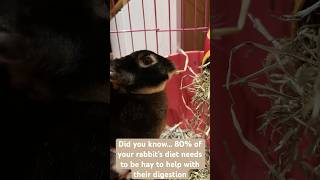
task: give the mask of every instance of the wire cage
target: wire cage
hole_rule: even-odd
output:
[[[128,1],[118,0],[112,0],[111,8],[112,6],[113,8],[112,12],[117,11],[110,21],[110,34],[113,56],[116,57],[122,57],[136,50],[145,49],[151,50],[161,55],[166,56],[176,52],[180,47],[186,51],[195,50],[203,50],[203,42],[209,26],[209,12],[210,0],[134,0]]]
[[[112,57],[117,58],[122,57],[135,51],[145,49],[153,51],[173,61],[178,69],[183,68],[186,57],[179,52],[179,49],[183,49],[189,57],[189,61],[188,66],[195,70],[193,72],[199,72],[199,67],[203,56],[204,44],[209,27],[210,20],[209,20],[211,0],[118,0],[112,0],[110,5],[111,9],[110,32],[110,36],[112,51]],[[185,73],[175,76],[168,84],[166,89],[169,101],[168,116],[168,125],[172,126],[181,122],[191,120],[194,115],[189,112],[188,108],[191,103],[191,99],[192,93],[180,89],[180,84],[185,76],[193,74],[189,71]],[[189,78],[184,80],[189,83],[193,80]]]

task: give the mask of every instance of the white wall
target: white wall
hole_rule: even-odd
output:
[[[138,50],[147,49],[152,51],[157,52],[156,43],[156,31],[146,31],[147,43],[147,47],[146,49],[144,32],[142,31],[140,32],[132,32],[134,51]],[[143,19],[142,4],[142,0],[130,0],[129,3],[131,18],[131,24],[133,30],[138,29],[144,29]],[[156,0],[157,10],[156,8],[157,16],[158,29],[162,30],[165,29],[169,29],[169,17],[168,0]],[[154,0],[144,0],[144,9],[146,29],[155,29],[156,27],[155,23]],[[180,0],[170,0],[171,25],[171,29],[176,29],[180,27]],[[131,35],[130,31],[125,33],[119,33],[119,38],[121,50],[121,56],[127,55],[133,52],[133,49],[131,39]],[[117,23],[118,27],[118,31],[125,30],[130,30],[129,18],[128,11],[128,5],[127,3],[116,16]],[[166,56],[170,54],[169,36],[169,32],[158,32],[158,41],[159,55]],[[176,31],[171,31],[171,53],[175,53],[180,46],[180,32]],[[114,58],[120,57],[120,53],[118,44],[117,33],[110,33],[111,43]],[[112,18],[110,22],[110,31],[116,31],[115,18]]]

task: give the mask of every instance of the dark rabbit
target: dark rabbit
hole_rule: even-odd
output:
[[[110,62],[110,79],[112,83],[111,94],[110,121],[111,119],[110,128],[110,140],[112,147],[114,147],[116,138],[158,138],[165,124],[167,108],[167,101],[165,91],[164,91],[166,83],[171,77],[175,71],[175,66],[170,60],[152,52],[145,50],[137,51],[123,58],[114,60]]]

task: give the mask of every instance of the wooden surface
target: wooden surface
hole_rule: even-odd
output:
[[[183,4],[182,9],[183,7],[182,27],[187,28],[200,27],[204,27],[209,25],[210,13],[210,8],[211,0],[208,0],[207,14],[208,14],[207,20],[207,24],[205,24],[205,0],[196,0],[197,1],[196,14],[196,24],[195,21],[195,0],[187,0],[183,0]],[[205,40],[206,32],[198,31],[186,31],[182,33],[182,47],[185,51],[192,50],[203,50],[204,40]]]

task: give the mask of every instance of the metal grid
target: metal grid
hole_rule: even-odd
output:
[[[201,33],[205,34],[209,27],[209,0],[193,0],[194,5],[194,9],[193,16],[193,27],[185,27],[184,16],[187,14],[184,11],[184,7],[185,3],[189,3],[192,1],[186,0],[167,0],[166,2],[168,6],[168,20],[169,28],[160,28],[158,25],[159,16],[159,12],[157,12],[157,0],[146,0],[149,1],[153,1],[154,11],[152,12],[146,10],[144,5],[145,1],[143,0],[130,0],[133,1],[140,1],[142,11],[143,25],[144,25],[142,29],[132,29],[132,17],[132,10],[130,7],[130,2],[127,3],[128,15],[129,25],[129,29],[119,29],[117,20],[117,16],[114,16],[115,24],[115,30],[109,32],[112,34],[116,34],[118,47],[117,47],[120,53],[120,56],[123,56],[121,49],[122,49],[122,45],[120,42],[119,34],[124,33],[130,33],[132,50],[133,51],[137,50],[134,45],[134,34],[138,32],[144,32],[144,45],[145,49],[149,49],[148,44],[147,36],[147,32],[155,32],[156,34],[155,40],[156,44],[156,52],[159,53],[159,33],[163,32],[167,32],[169,36],[168,45],[170,54],[166,54],[168,55],[172,54],[172,37],[172,32],[180,32],[180,44],[183,44],[187,38],[191,38],[193,42],[197,41],[195,33]],[[180,28],[172,28],[172,13],[174,11],[169,4],[173,2],[179,3],[180,7],[180,12],[177,16],[180,20]],[[197,12],[197,10],[199,3],[205,3],[204,16],[204,26],[198,26],[197,24],[199,20],[199,15]],[[151,13],[154,13],[154,22],[155,26],[151,28],[146,28],[146,16],[151,15]],[[182,34],[186,32],[192,31],[193,35],[189,37],[183,37]],[[193,43],[193,49],[191,50],[196,50],[196,43]],[[112,4],[115,5],[115,0],[112,0]],[[162,0],[164,1],[160,3],[162,3],[166,0]]]

